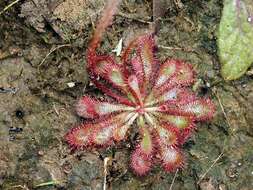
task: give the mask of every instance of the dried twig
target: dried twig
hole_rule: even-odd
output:
[[[17,190],[18,189],[29,190],[29,188],[25,185],[14,185],[16,186],[12,186],[7,189],[8,190]]]
[[[203,180],[206,175],[214,166],[223,155],[224,153],[224,148],[221,153],[219,155],[213,162],[213,163],[206,171],[200,178],[197,183],[198,184]]]
[[[106,180],[107,172],[107,167],[108,163],[111,159],[111,157],[106,157],[104,160],[104,179],[103,186],[103,190],[106,190],[106,184],[107,178]]]
[[[58,115],[60,115],[58,110],[56,108],[55,104],[53,104],[53,108],[58,117],[60,116]]]
[[[160,48],[168,50],[182,51],[187,52],[194,52],[195,50],[190,48],[186,48],[176,47],[172,47],[160,45],[158,45],[158,48]]]
[[[51,181],[50,181],[38,184],[39,185],[35,185],[35,188],[48,186],[57,185],[62,183],[66,181],[61,181],[53,180]]]
[[[0,15],[1,15],[9,9],[20,1],[21,0],[15,0],[15,1],[6,6],[0,13]]]
[[[170,186],[169,190],[172,190],[173,185],[175,181],[178,171],[178,169],[177,169],[174,176]]]
[[[221,108],[222,112],[229,127],[231,127],[231,125],[228,117],[226,113],[223,105],[219,96],[217,92],[213,91],[215,96],[216,96],[216,97]]]
[[[142,23],[147,24],[151,24],[151,22],[149,21],[138,18],[135,17],[129,14],[126,14],[122,12],[119,12],[116,14],[122,17],[136,21]]]
[[[60,45],[50,50],[50,51],[44,58],[38,66],[39,69],[40,67],[45,61],[48,57],[50,55],[55,51],[63,47],[69,47],[72,45],[70,44],[62,44],[64,45]]]
[[[181,0],[174,0],[174,4],[176,5],[178,9],[182,9],[184,5],[183,4]]]

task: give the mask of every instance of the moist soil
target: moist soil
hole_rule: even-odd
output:
[[[98,190],[103,189],[104,173],[104,158],[111,158],[107,165],[106,189],[129,190],[166,190],[170,189],[179,190],[253,190],[253,78],[251,69],[246,75],[235,81],[229,82],[223,80],[220,75],[220,64],[217,56],[216,33],[220,18],[223,5],[221,0],[168,0],[157,12],[153,10],[152,2],[147,0],[124,0],[112,24],[104,35],[99,52],[110,53],[123,38],[123,47],[131,39],[144,31],[148,31],[155,16],[160,14],[157,33],[158,53],[157,57],[161,60],[168,58],[179,58],[192,64],[197,74],[198,79],[192,89],[200,96],[207,96],[212,98],[216,105],[216,111],[214,119],[207,123],[198,123],[198,129],[183,147],[187,161],[185,167],[176,173],[165,173],[159,166],[155,166],[153,170],[145,177],[139,177],[133,174],[129,168],[129,157],[132,147],[134,138],[130,138],[125,142],[117,146],[99,150],[85,151],[74,151],[69,148],[64,139],[65,133],[77,123],[81,123],[82,119],[77,116],[74,109],[74,105],[77,99],[86,93],[101,94],[90,82],[86,67],[85,50],[94,30],[95,24],[104,6],[104,0],[56,0],[52,1],[40,0],[21,0],[0,15],[0,189],[7,190]],[[7,0],[1,0],[0,5],[0,12],[11,2]]]

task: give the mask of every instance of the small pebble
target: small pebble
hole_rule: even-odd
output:
[[[39,150],[38,153],[39,156],[43,156],[44,154],[45,153],[41,150]]]
[[[67,83],[67,84],[69,88],[73,88],[75,85],[75,83],[74,82],[71,82]]]

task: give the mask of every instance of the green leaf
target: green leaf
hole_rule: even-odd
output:
[[[224,6],[221,20],[218,33],[218,41],[219,55],[220,61],[222,65],[221,72],[222,75],[225,80],[233,80],[238,78],[242,76],[247,70],[253,62],[253,0],[224,0]]]

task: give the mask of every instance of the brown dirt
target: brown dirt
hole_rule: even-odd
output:
[[[6,12],[0,16],[0,147],[0,189],[6,190],[33,189],[46,190],[63,189],[72,190],[101,189],[103,180],[103,163],[102,158],[113,157],[112,162],[108,164],[107,189],[124,189],[135,190],[139,189],[168,190],[175,174],[166,174],[161,168],[157,167],[147,176],[143,178],[136,177],[128,167],[128,161],[131,143],[122,144],[117,148],[88,152],[84,151],[72,152],[65,142],[63,137],[67,130],[81,120],[75,114],[73,106],[77,98],[87,92],[98,93],[94,87],[89,85],[88,76],[85,70],[85,52],[88,40],[92,33],[95,21],[103,8],[104,1],[82,0],[34,1],[21,1]],[[198,130],[184,147],[188,161],[186,167],[176,175],[173,190],[211,190],[215,189],[224,190],[253,190],[253,184],[253,113],[253,77],[249,75],[233,82],[226,82],[220,77],[215,34],[221,14],[222,4],[220,0],[199,0],[191,1],[169,0],[160,23],[158,37],[159,51],[158,56],[160,60],[170,57],[183,59],[191,63],[197,71],[199,80],[194,89],[199,95],[212,97],[217,107],[217,111],[214,120],[207,124],[199,124]],[[149,30],[152,19],[152,1],[126,0],[122,4],[118,15],[104,37],[101,52],[111,52],[122,37],[125,45],[130,38],[145,30]],[[6,0],[0,2],[0,11],[10,2]],[[70,87],[68,83],[74,83],[74,87]],[[51,183],[42,185],[47,182]]]

